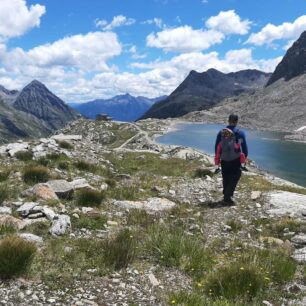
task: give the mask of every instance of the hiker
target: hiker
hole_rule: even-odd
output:
[[[241,165],[246,163],[246,161],[248,154],[248,150],[246,140],[245,133],[238,128],[237,127],[238,120],[238,116],[234,114],[231,114],[228,119],[229,125],[221,130],[217,135],[215,146],[215,164],[221,167],[223,182],[223,192],[224,198],[223,202],[227,205],[234,205],[235,203],[232,199],[236,186],[240,178],[241,174]]]

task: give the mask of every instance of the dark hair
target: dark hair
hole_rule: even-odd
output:
[[[230,114],[228,120],[230,122],[237,122],[238,120],[238,115],[232,114]]]

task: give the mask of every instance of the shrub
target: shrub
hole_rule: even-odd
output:
[[[33,152],[29,151],[20,151],[16,153],[15,156],[18,159],[22,161],[29,161],[33,159]]]
[[[202,168],[198,168],[195,170],[194,177],[197,178],[202,178],[208,176],[206,175],[211,176],[212,176],[212,172],[208,169]]]
[[[62,161],[58,162],[58,168],[62,170],[68,170],[69,168],[69,162],[67,161]]]
[[[74,148],[72,144],[67,141],[59,141],[58,143],[59,147],[65,149],[70,150]]]
[[[264,275],[258,268],[258,266],[250,263],[248,265],[244,265],[239,261],[237,262],[231,262],[226,266],[220,268],[209,275],[206,281],[205,290],[207,294],[216,297],[224,297],[233,300],[242,297],[251,299],[257,295],[261,291],[262,291],[267,284],[267,281],[265,281]]]
[[[105,194],[103,191],[99,191],[90,189],[83,189],[76,192],[76,204],[80,206],[86,206],[95,207],[100,206],[100,205],[105,198]]]
[[[149,228],[146,244],[146,247],[151,255],[157,259],[163,265],[171,267],[177,267],[195,277],[200,277],[212,267],[212,259],[209,253],[205,248],[202,241],[195,239],[190,239],[181,228],[165,226],[163,225],[155,225]]]
[[[110,238],[103,243],[103,258],[106,265],[115,269],[116,270],[127,267],[129,263],[131,263],[135,257],[136,253],[136,245],[137,247],[136,241],[132,234],[128,229],[123,229],[125,230],[120,231],[115,238]]]
[[[105,180],[105,183],[111,188],[117,187],[116,186],[117,183],[116,180],[112,178],[109,178]]]
[[[20,275],[26,272],[28,268],[31,263],[33,258],[36,251],[36,247],[33,243],[25,241],[23,239],[16,237],[8,237],[3,239],[0,243],[0,277],[4,279],[12,278],[12,277]]]
[[[23,169],[23,181],[29,184],[33,183],[46,182],[49,180],[49,174],[48,169],[42,166],[30,166]]]
[[[230,220],[226,222],[226,225],[230,226],[233,232],[236,233],[242,229],[242,224],[239,222],[234,220]]]
[[[87,162],[83,160],[79,160],[75,162],[74,165],[78,170],[90,172],[95,173],[98,169],[97,165],[90,163]]]

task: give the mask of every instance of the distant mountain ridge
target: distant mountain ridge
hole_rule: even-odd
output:
[[[22,137],[43,137],[48,135],[56,130],[65,126],[70,121],[76,119],[81,116],[76,111],[71,108],[63,101],[52,93],[45,85],[38,81],[34,80],[24,88],[21,92],[8,90],[2,86],[0,86],[0,141],[1,143]]]
[[[144,114],[140,119],[151,118],[159,118],[178,117],[193,111],[207,109],[213,106],[226,97],[232,96],[236,96],[242,93],[249,92],[254,92],[256,89],[264,87],[271,74],[255,70],[243,70],[226,74],[214,69],[210,69],[205,72],[201,73],[195,71],[191,71],[184,81],[173,91],[167,99],[157,103]]]
[[[299,39],[289,48],[281,62],[277,66],[266,86],[252,94],[245,94],[234,98],[232,97],[226,98],[217,105],[207,111],[203,111],[191,113],[185,116],[186,119],[194,121],[217,122],[223,121],[232,112],[236,112],[240,117],[240,123],[247,127],[262,130],[267,130],[291,132],[301,127],[306,125],[306,105],[305,101],[306,93],[306,31],[301,34]]]
[[[99,99],[85,103],[79,103],[81,104],[74,103],[69,105],[86,117],[93,119],[95,118],[97,114],[105,113],[112,117],[114,120],[123,121],[134,121],[144,114],[154,103],[161,100],[166,98],[166,96],[161,97],[152,99],[140,96],[136,97],[129,94],[125,94],[116,96],[110,99]]]

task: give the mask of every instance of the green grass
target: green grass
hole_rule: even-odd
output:
[[[242,225],[241,222],[237,221],[232,219],[232,220],[227,221],[226,224],[226,225],[230,226],[233,232],[236,233],[242,229]]]
[[[149,191],[143,192],[139,191],[140,187],[134,186],[116,186],[118,187],[106,189],[106,193],[107,197],[111,199],[122,200],[131,200],[129,201],[143,200],[153,195],[153,193]]]
[[[5,183],[1,183],[0,186],[0,204],[1,204],[10,197],[10,191],[7,184]]]
[[[49,235],[48,234],[50,227],[50,222],[35,222],[35,223],[28,225],[24,231],[28,233],[32,233],[33,234],[41,237],[45,237]]]
[[[23,174],[22,176],[25,183],[30,184],[34,184],[42,182],[47,182],[49,179],[49,172],[47,168],[43,166],[28,166],[23,169]]]
[[[123,229],[118,233],[116,237],[110,238],[103,243],[103,257],[105,264],[109,267],[111,267],[116,270],[127,267],[134,259],[136,255],[136,250],[137,244],[136,240],[131,231],[127,229]]]
[[[9,176],[11,172],[11,170],[9,169],[4,169],[0,171],[0,182],[4,182],[4,181],[8,180]]]
[[[98,170],[98,166],[95,164],[90,163],[83,160],[79,160],[73,163],[73,164],[78,170],[87,172],[96,173]]]
[[[26,273],[31,263],[36,252],[36,246],[32,243],[25,241],[20,238],[11,236],[13,237],[6,237],[0,241],[0,278],[5,279],[12,278]]]
[[[211,269],[213,262],[210,252],[205,248],[204,243],[195,237],[191,238],[185,234],[181,227],[175,227],[162,225],[158,224],[159,225],[154,225],[148,229],[148,234],[146,240],[146,248],[148,253],[157,261],[163,265],[170,267],[175,267],[189,274],[195,278],[202,277],[207,271]]]
[[[182,159],[177,158],[161,159],[158,154],[144,153],[140,154],[130,153],[124,153],[122,159],[118,159],[113,155],[108,155],[107,157],[112,163],[119,172],[128,174],[145,173],[148,175],[171,176],[193,176],[194,172],[201,164],[198,160],[187,161]],[[137,158],[141,155],[146,157],[143,159]]]
[[[75,201],[76,205],[80,206],[99,207],[106,196],[105,197],[105,192],[101,191],[94,190],[90,189],[83,189],[78,191],[77,190],[75,197]]]
[[[1,224],[0,225],[0,235],[9,235],[13,234],[17,232],[17,229],[15,225],[10,222],[6,222]]]
[[[96,230],[105,229],[105,225],[107,221],[107,220],[106,216],[100,215],[92,215],[94,216],[81,214],[80,213],[79,218],[73,218],[72,221],[72,227],[73,229],[78,228],[78,229],[85,228],[91,230]]]
[[[33,152],[29,151],[20,151],[16,153],[15,156],[17,159],[25,162],[30,161],[33,159]]]
[[[135,209],[131,209],[128,214],[127,219],[127,225],[130,226],[138,226],[146,228],[153,224],[156,220],[156,217],[147,213],[145,210]]]

